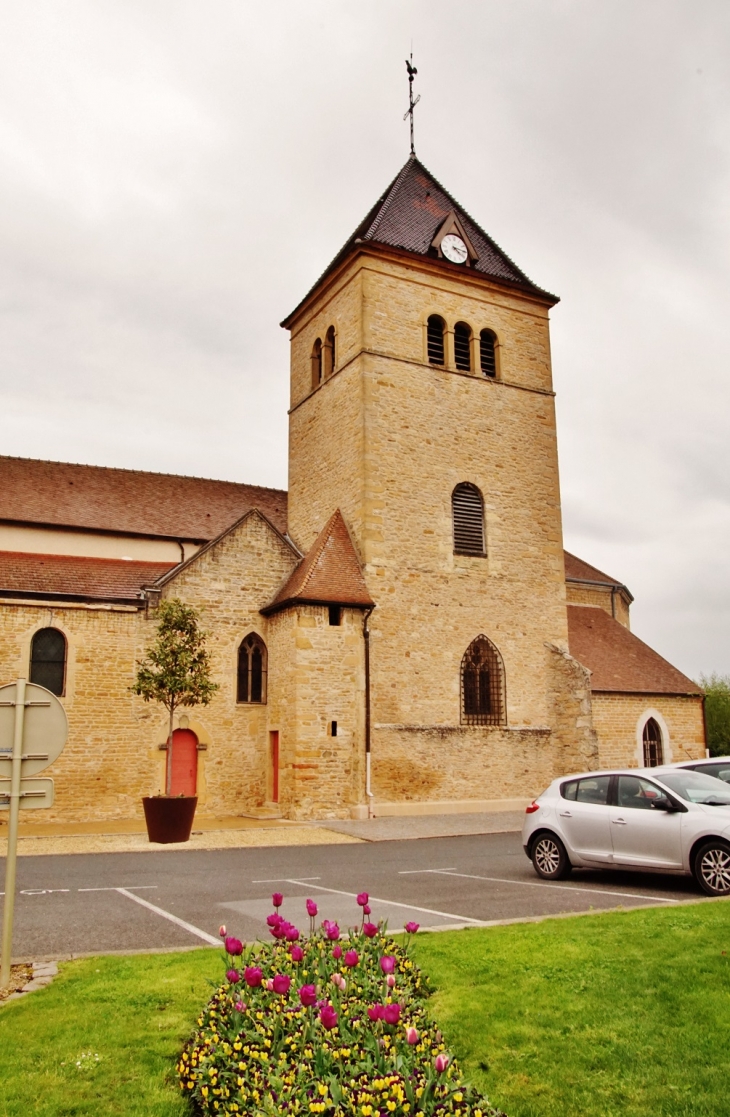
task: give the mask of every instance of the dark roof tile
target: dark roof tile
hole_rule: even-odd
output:
[[[268,613],[297,602],[304,603],[329,604],[369,607],[375,605],[368,591],[346,524],[338,509],[332,516],[318,536],[310,550],[294,570],[273,600],[262,612]]]
[[[175,564],[14,552],[0,552],[0,594],[36,596],[52,599],[64,598],[124,603],[140,603],[142,586],[150,585]]]

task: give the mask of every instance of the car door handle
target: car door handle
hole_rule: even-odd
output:
[[[569,818],[572,817],[572,813],[569,811],[562,811],[564,812],[560,812],[560,817],[565,817]]]
[[[613,824],[618,825],[627,825],[626,821],[622,818],[617,818],[619,819],[614,819],[612,820]]]

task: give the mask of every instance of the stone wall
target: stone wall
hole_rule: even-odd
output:
[[[592,696],[593,720],[598,738],[600,767],[604,768],[628,766],[633,767],[643,766],[641,746],[641,730],[649,716],[653,716],[662,727],[665,749],[664,761],[671,762],[704,757],[705,744],[702,699],[694,696],[634,695],[597,693]]]
[[[610,587],[592,586],[579,583],[566,582],[566,595],[568,604],[583,606],[597,606],[615,619],[625,627],[630,630],[630,607],[625,597],[619,592],[612,593]]]

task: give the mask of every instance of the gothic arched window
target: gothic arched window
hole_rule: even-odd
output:
[[[336,354],[335,331],[333,326],[330,326],[326,333],[323,351],[323,358],[324,362],[323,373],[323,378],[326,379],[332,375],[336,365]]]
[[[455,553],[482,556],[486,554],[483,501],[481,492],[475,485],[468,483],[461,483],[454,488],[452,495],[453,538]]]
[[[505,679],[502,657],[496,648],[486,636],[480,635],[470,645],[464,655],[461,666],[461,722],[470,725],[506,725]]]
[[[429,363],[437,365],[444,365],[445,361],[444,336],[445,328],[445,322],[439,315],[432,315],[428,318],[427,325],[427,353]]]
[[[266,703],[267,664],[267,650],[263,641],[256,633],[250,633],[240,644],[238,654],[237,687],[237,703]]]
[[[654,718],[650,717],[645,724],[642,732],[644,767],[651,767],[663,765],[663,744],[661,728]]]
[[[483,329],[480,333],[480,364],[481,372],[486,376],[492,378],[496,378],[496,338],[493,332],[487,329]]]
[[[472,331],[469,325],[464,322],[458,322],[454,328],[454,341],[455,363],[457,370],[471,372],[471,347]]]
[[[322,343],[320,338],[317,338],[314,343],[311,356],[311,372],[312,388],[317,388],[322,381],[323,364],[322,359]]]
[[[34,634],[31,644],[30,669],[30,681],[44,687],[57,696],[63,696],[65,689],[67,643],[64,634],[56,628],[49,627],[39,630]]]

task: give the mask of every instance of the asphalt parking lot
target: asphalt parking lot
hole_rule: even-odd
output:
[[[343,845],[25,857],[19,860],[13,957],[38,959],[107,951],[158,950],[217,944],[220,923],[244,940],[266,937],[265,916],[272,910],[271,893],[279,890],[285,897],[282,913],[304,931],[308,926],[304,900],[313,897],[319,906],[319,918],[337,919],[343,929],[360,920],[355,895],[362,890],[371,894],[372,919],[385,919],[394,931],[412,919],[425,928],[471,925],[651,904],[670,905],[702,897],[690,879],[663,875],[578,871],[561,883],[539,881],[522,850],[519,832]]]

